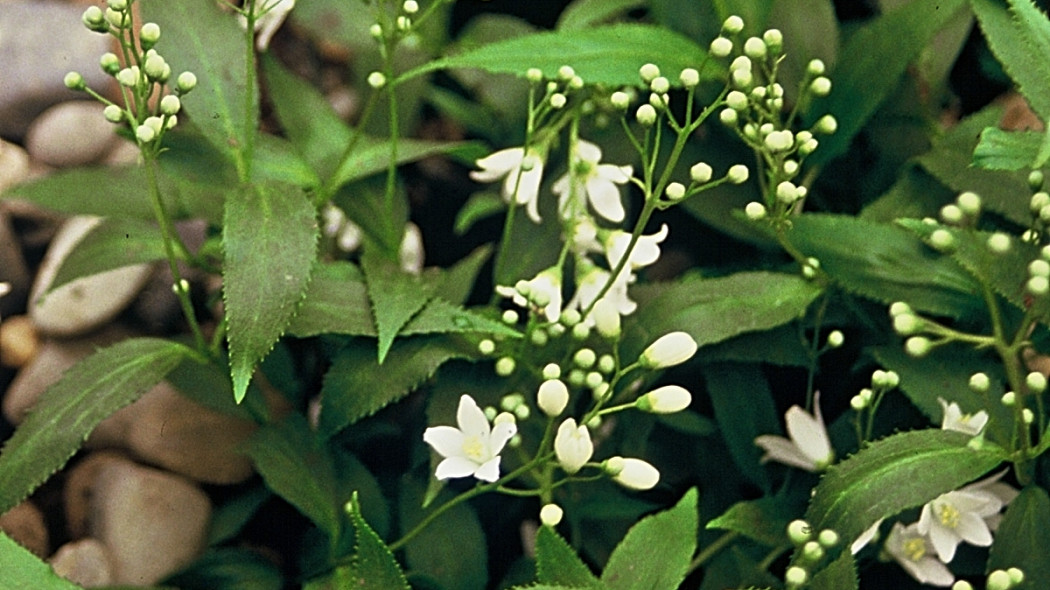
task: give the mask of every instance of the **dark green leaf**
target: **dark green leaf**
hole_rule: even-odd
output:
[[[244,445],[245,452],[255,464],[256,468],[269,488],[293,505],[331,538],[339,538],[342,528],[333,456],[323,441],[319,439],[301,414],[292,413],[283,422],[262,426]]]
[[[773,497],[764,497],[757,500],[741,501],[733,505],[723,514],[707,523],[705,528],[733,531],[771,547],[789,546],[785,531],[793,516],[786,513],[778,499]]]
[[[224,258],[223,275],[224,298],[230,356],[230,365],[235,398],[239,403],[243,398],[255,367],[286,329],[305,293],[313,265],[318,235],[314,209],[300,187],[269,183],[248,185],[227,198],[223,235]]]
[[[441,273],[434,295],[448,302],[462,305],[468,300],[475,285],[476,279],[483,266],[488,260],[492,251],[492,245],[485,245],[478,248],[446,270]]]
[[[193,355],[191,350],[179,343],[149,338],[138,338],[126,340],[99,351],[76,364],[46,391],[0,452],[0,515],[18,504],[51,475],[63,466],[76,451],[99,422],[132,402],[159,382],[185,358]]]
[[[626,328],[628,336],[625,340],[628,355],[640,353],[643,348],[667,332],[682,330],[687,332],[702,346],[719,342],[743,333],[766,330],[792,321],[802,316],[808,306],[821,292],[820,288],[798,276],[767,272],[742,272],[721,278],[688,277],[679,281],[641,286],[631,291],[639,303],[639,309]]]
[[[333,359],[332,365],[325,377],[322,389],[323,402],[319,430],[326,437],[402,398],[434,373],[441,364],[453,358],[472,358],[477,354],[476,349],[454,335],[422,336],[400,339],[394,343],[383,365],[377,363],[374,340],[354,339]]]
[[[256,182],[275,181],[310,189],[319,186],[321,181],[314,169],[297,153],[288,141],[282,138],[267,134],[259,134],[256,139],[251,181]]]
[[[473,194],[459,211],[454,224],[454,230],[457,235],[465,235],[475,223],[483,219],[507,210],[507,204],[498,193],[485,191]]]
[[[989,0],[972,0],[973,9],[990,48],[1019,87],[1031,107],[1044,121],[1050,118],[1050,96],[1045,91],[1050,85],[1050,64],[1042,57],[1050,53],[1050,23],[1030,0],[1011,0],[1009,13],[1000,3]]]
[[[441,299],[434,298],[429,301],[422,310],[407,323],[399,334],[405,336],[420,334],[449,333],[474,333],[494,335],[511,338],[521,338],[522,334],[501,321],[493,319],[449,303]]]
[[[299,337],[305,337],[328,333],[362,336],[376,336],[376,331],[369,303],[367,290],[361,271],[350,262],[317,263],[314,270],[304,298],[288,328],[289,333]]]
[[[987,567],[989,571],[996,569],[1019,568],[1024,572],[1024,583],[1011,587],[1017,590],[1033,590],[1050,588],[1050,562],[1045,557],[1044,549],[1050,546],[1050,529],[1046,525],[1050,520],[1050,498],[1043,488],[1032,485],[1027,487],[1010,503],[996,532],[995,541],[990,551]]]
[[[434,580],[439,588],[454,588],[458,590],[483,590],[488,582],[488,553],[483,529],[477,515],[468,503],[460,503],[439,516],[404,546],[405,564],[411,572],[422,574]],[[424,488],[420,483],[403,479],[401,487],[400,510],[402,533],[406,533],[420,523],[430,512],[422,507]],[[452,493],[445,493],[438,501],[440,505],[452,498]]]
[[[674,84],[678,84],[678,74],[686,67],[697,68],[708,60],[705,50],[688,38],[664,28],[638,24],[617,24],[580,30],[537,33],[490,44],[455,56],[434,60],[401,76],[399,82],[436,70],[452,68],[478,68],[490,72],[524,75],[529,68],[539,68],[547,78],[556,78],[559,67],[569,64],[585,82],[617,86],[640,85],[638,69],[647,62],[657,65]],[[704,79],[714,79],[722,75],[723,67],[708,62],[701,73]]]
[[[838,62],[830,75],[833,85],[832,92],[826,99],[816,102],[810,111],[815,118],[829,113],[836,117],[839,124],[835,135],[821,139],[821,146],[808,160],[818,166],[846,152],[854,138],[878,107],[897,86],[898,81],[908,66],[926,46],[935,33],[966,4],[965,0],[943,0],[935,2],[910,2],[874,19],[852,34],[842,49]]]
[[[648,0],[573,0],[560,14],[555,29],[562,31],[580,31],[613,19],[614,17],[621,16],[632,10],[648,5]]]
[[[366,137],[362,137],[347,159],[338,166],[329,187],[334,189],[349,183],[386,170],[390,162],[391,148],[389,140]],[[437,141],[402,138],[397,141],[396,161],[400,164],[420,160],[430,156],[453,153],[466,149],[471,149],[472,144],[461,142]]]
[[[880,196],[864,207],[858,218],[873,222],[890,223],[902,218],[920,218],[936,216],[940,208],[952,200],[955,193],[916,163],[912,162],[905,165],[900,171],[896,183]]]
[[[241,174],[248,170],[248,155],[244,151],[250,136],[256,133],[258,117],[258,91],[256,87],[248,88],[247,71],[252,65],[245,47],[245,31],[239,27],[233,15],[223,12],[212,0],[187,0],[178,2],[149,2],[142,5],[143,19],[158,23],[164,32],[164,38],[180,41],[176,43],[161,41],[159,48],[176,76],[183,71],[193,71],[198,81],[196,88],[182,99],[183,107],[200,130],[217,149],[231,155]]]
[[[435,282],[403,272],[397,263],[377,255],[366,252],[361,259],[361,267],[365,277],[370,302],[378,336],[378,363],[382,364],[396,336],[402,329],[429,301],[435,289]]]
[[[538,583],[559,584],[575,588],[589,588],[600,589],[604,587],[564,539],[552,527],[542,526],[537,533],[536,544],[536,566]]]
[[[103,220],[78,242],[75,247],[64,259],[50,286],[49,291],[78,278],[92,275],[127,266],[161,260],[166,257],[160,230],[153,224],[133,218],[109,218]]]
[[[639,590],[657,588],[677,588],[686,576],[692,555],[696,551],[698,522],[697,506],[698,494],[696,488],[691,488],[673,508],[645,517],[631,528],[621,543],[614,548],[600,578],[610,590]]]
[[[902,228],[846,216],[818,214],[808,214],[793,220],[793,227],[786,238],[804,254],[818,259],[822,269],[845,290],[888,304],[900,300],[907,301],[914,309],[948,316],[957,316],[976,307],[979,287],[966,272],[951,260],[932,251],[918,238]]]
[[[973,153],[973,163],[976,167],[992,170],[1011,170],[1030,169],[1043,143],[1045,134],[1040,132],[1030,131],[1005,131],[995,127],[988,127],[981,134],[980,139]]]
[[[182,590],[280,590],[286,585],[278,565],[258,552],[247,549],[234,548],[211,549],[187,568],[166,579],[165,582]]]
[[[809,587],[813,590],[857,590],[858,582],[855,563],[852,554],[848,551],[843,551],[840,556],[814,575]]]
[[[737,363],[722,363],[704,367],[704,377],[721,434],[737,467],[744,476],[765,491],[769,492],[769,482],[766,470],[759,468],[762,451],[754,442],[757,436],[778,432],[780,428],[780,421],[768,383],[757,364],[745,365]]]
[[[356,492],[348,503],[350,519],[356,534],[355,553],[353,558],[352,577],[349,581],[352,586],[364,590],[393,590],[397,588],[408,590],[409,586],[396,559],[383,541],[363,518]]]
[[[0,531],[0,572],[3,572],[3,578],[0,582],[3,588],[13,590],[17,589],[30,588],[34,590],[80,590],[80,587],[54,573],[52,567],[14,541],[2,531]]]
[[[836,531],[848,545],[876,521],[892,516],[906,509],[919,506],[943,493],[956,489],[990,471],[1005,459],[1004,450],[987,441],[978,449],[968,447],[971,437],[959,432],[930,429],[895,434],[871,444],[852,456],[829,468],[816,488],[805,519],[819,529],[829,528]]]
[[[263,504],[272,497],[272,493],[266,488],[260,485],[235,496],[216,508],[212,513],[207,546],[214,546],[231,539],[240,533],[243,528]]]

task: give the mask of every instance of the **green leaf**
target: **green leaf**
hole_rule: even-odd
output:
[[[276,181],[309,189],[318,187],[321,181],[314,169],[298,154],[287,140],[268,134],[260,133],[256,139],[251,179],[254,182]]]
[[[352,577],[350,581],[354,588],[381,590],[392,590],[396,588],[408,590],[409,586],[397,561],[390,550],[378,535],[363,518],[356,492],[351,496],[348,512],[356,534],[355,553],[353,558]]]
[[[260,507],[272,497],[272,493],[264,486],[259,485],[236,495],[222,504],[217,506],[212,513],[207,545],[214,546],[229,540],[238,535],[246,524],[254,517]]]
[[[230,366],[235,398],[239,403],[243,398],[255,367],[285,331],[306,291],[313,263],[319,234],[314,209],[300,187],[272,183],[245,186],[227,198],[223,235],[224,260],[223,271],[224,298],[230,356]]]
[[[762,451],[754,442],[756,437],[780,431],[780,421],[768,383],[758,364],[721,363],[704,367],[703,373],[719,429],[733,459],[743,476],[768,493],[770,484],[767,471],[759,468]]]
[[[597,579],[586,565],[564,539],[551,527],[541,526],[537,534],[536,543],[536,559],[537,581],[541,583],[554,584],[559,584],[575,588],[600,589],[604,588],[603,584]]]
[[[1033,131],[1006,131],[993,127],[988,127],[981,133],[979,141],[973,152],[973,165],[981,168],[991,170],[1017,170],[1030,168],[1043,144],[1045,133]]]
[[[683,330],[691,334],[700,346],[717,343],[743,333],[767,330],[792,321],[802,316],[808,306],[822,291],[818,286],[795,275],[759,271],[738,273],[720,278],[688,277],[678,281],[640,286],[631,291],[639,303],[639,309],[626,327],[627,336],[624,340],[629,350],[625,350],[628,356],[640,353],[643,348],[667,332]]]
[[[149,338],[137,338],[123,341],[99,351],[76,364],[44,392],[38,402],[0,452],[0,515],[15,506],[68,461],[99,422],[129,404],[158,383],[185,358],[193,355],[191,350],[179,343]]]
[[[436,518],[417,535],[404,546],[405,567],[415,574],[421,574],[433,580],[437,588],[446,588],[460,590],[482,590],[488,586],[488,554],[484,531],[477,515],[468,502],[457,504]],[[430,513],[423,507],[424,487],[421,483],[405,478],[401,480],[400,517],[402,535],[413,529]],[[443,493],[439,501],[439,505],[452,499],[452,493]]]
[[[696,488],[691,488],[673,508],[645,517],[631,528],[618,546],[613,549],[601,577],[610,590],[619,590],[663,588],[677,588],[686,576],[692,556],[696,549],[698,523],[697,504],[698,494]]]
[[[892,516],[906,509],[919,506],[943,493],[956,489],[990,471],[1005,459],[1005,451],[988,441],[979,449],[970,448],[967,443],[973,438],[959,432],[929,429],[895,434],[871,444],[852,456],[829,468],[816,488],[805,519],[818,529],[830,528],[849,544],[876,521]]]
[[[199,81],[195,89],[183,98],[183,107],[203,134],[220,151],[230,154],[241,174],[249,170],[245,148],[258,126],[258,88],[248,87],[247,70],[255,65],[249,63],[244,41],[246,33],[237,23],[233,15],[223,12],[212,0],[187,0],[178,2],[159,2],[145,3],[141,6],[144,20],[156,22],[164,32],[164,38],[180,41],[176,43],[161,42],[160,50],[176,76],[183,71],[192,71]]]
[[[324,441],[319,439],[301,414],[293,413],[281,422],[263,426],[245,443],[244,448],[269,488],[293,505],[331,538],[338,539],[341,533],[340,507],[333,458]]]
[[[734,504],[720,516],[708,522],[704,528],[717,529],[736,532],[770,547],[781,547],[789,544],[785,532],[788,525],[793,517],[785,511],[781,501],[775,497],[765,497],[755,500],[741,501]]]
[[[418,336],[397,340],[392,346],[383,365],[379,365],[376,358],[374,341],[355,339],[337,354],[325,376],[321,393],[324,401],[318,431],[325,437],[331,436],[346,426],[372,414],[403,397],[428,378],[445,362],[454,358],[472,358],[477,355],[476,348],[463,340],[452,335]]]
[[[907,301],[914,309],[947,316],[958,316],[980,305],[974,295],[980,292],[979,287],[969,274],[951,260],[931,250],[918,238],[902,228],[841,215],[807,214],[793,220],[793,228],[787,235],[787,240],[804,254],[818,259],[822,269],[847,291],[887,304],[900,300]]]
[[[1020,568],[1024,573],[1024,582],[1011,588],[1018,590],[1034,590],[1050,588],[1050,562],[1045,557],[1044,549],[1050,546],[1050,529],[1046,525],[1050,520],[1050,500],[1045,489],[1032,485],[1024,488],[1018,496],[1010,503],[996,532],[995,541],[991,548],[987,565],[988,572],[995,569]]]
[[[647,6],[649,0],[574,0],[560,13],[555,29],[562,31],[580,31],[622,15],[631,10]]]
[[[278,566],[274,562],[255,550],[229,547],[210,550],[196,560],[187,568],[166,579],[165,583],[184,590],[281,590],[285,585],[285,581]]]
[[[1010,11],[1005,10],[999,3],[988,0],[972,0],[972,7],[990,48],[1019,87],[1032,109],[1045,121],[1050,119],[1050,98],[1045,89],[1050,86],[1050,65],[1042,56],[1050,54],[1050,23],[1045,15],[1029,0],[1010,0]]]
[[[153,224],[133,218],[109,218],[103,220],[78,242],[76,246],[64,260],[49,288],[53,290],[77,278],[88,276],[131,265],[165,259],[166,255],[160,230]]]
[[[936,2],[920,1],[910,2],[874,19],[853,33],[842,49],[838,62],[829,76],[833,82],[833,90],[827,98],[816,102],[810,110],[814,118],[830,112],[839,123],[836,133],[821,140],[821,146],[808,160],[818,166],[831,160],[847,151],[853,139],[880,105],[898,85],[898,81],[912,61],[916,59],[937,31],[946,23],[966,4],[965,0],[942,0]]]
[[[435,296],[449,302],[457,304],[463,304],[468,300],[475,285],[477,277],[483,266],[488,261],[493,249],[490,243],[477,248],[468,255],[441,273],[435,292]]]
[[[501,213],[507,209],[507,204],[497,192],[484,191],[473,194],[458,212],[454,224],[454,230],[456,234],[461,236],[465,234],[479,221],[496,214]]]
[[[556,78],[559,67],[569,64],[585,82],[617,86],[635,86],[640,84],[638,69],[647,62],[657,65],[673,84],[678,84],[678,74],[686,67],[696,67],[708,60],[706,51],[690,39],[664,28],[639,24],[617,24],[580,30],[540,32],[486,45],[458,55],[431,61],[402,75],[398,83],[432,71],[451,68],[477,68],[490,72],[524,75],[529,68],[539,68],[547,78]],[[702,79],[716,79],[722,75],[724,68],[708,62],[701,72]]]
[[[815,574],[809,586],[813,590],[858,590],[858,582],[855,563],[852,554],[848,551],[843,551],[836,559]]]
[[[0,530],[0,570],[3,574],[2,586],[8,589],[31,588],[35,590],[80,590],[80,587],[57,575],[50,566],[13,540]]]
[[[339,261],[328,263],[316,263],[305,296],[288,328],[289,333],[298,337],[307,337],[328,333],[358,336],[376,336],[376,330],[368,300],[367,288],[360,270],[350,262]]]
[[[396,336],[402,329],[429,301],[435,289],[435,282],[403,272],[397,263],[366,251],[361,260],[361,266],[365,277],[369,298],[378,335],[378,363],[382,364]]]
[[[407,323],[398,335],[405,336],[423,334],[448,333],[474,333],[492,335],[509,338],[519,338],[524,337],[521,333],[502,322],[471,311],[437,298],[429,301],[422,310]]]
[[[386,170],[389,164],[391,149],[389,140],[365,136],[361,138],[347,159],[338,166],[330,183],[331,188],[337,188],[349,183]],[[397,143],[396,163],[401,164],[420,160],[430,156],[446,154],[454,154],[461,151],[473,151],[477,143],[440,141],[400,138]]]

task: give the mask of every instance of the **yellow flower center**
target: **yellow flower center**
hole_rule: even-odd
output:
[[[921,538],[913,538],[904,542],[903,546],[903,550],[905,554],[911,561],[918,562],[926,555],[926,549],[925,540]]]
[[[944,503],[937,507],[937,515],[942,525],[953,529],[958,526],[961,516],[960,511],[950,504]]]
[[[484,451],[484,446],[478,436],[472,436],[465,439],[463,443],[462,448],[465,456],[475,462],[482,462]]]

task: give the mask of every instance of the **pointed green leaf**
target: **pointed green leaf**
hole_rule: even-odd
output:
[[[198,81],[196,88],[182,99],[183,107],[200,130],[217,149],[231,155],[241,173],[248,170],[248,155],[244,152],[250,136],[256,133],[258,121],[258,88],[248,88],[247,71],[251,66],[245,45],[245,31],[239,26],[233,14],[224,12],[212,0],[187,0],[176,2],[146,2],[141,7],[144,19],[158,23],[164,34],[157,48],[172,67],[174,77],[185,71],[193,71]]]
[[[31,588],[35,590],[80,590],[80,587],[57,575],[51,567],[9,537],[4,532],[0,531],[0,572],[3,572],[2,587],[9,589]]]
[[[857,590],[858,582],[855,563],[852,554],[848,551],[842,551],[840,556],[815,574],[809,586],[813,590]]]
[[[354,589],[369,590],[393,590],[399,588],[408,590],[409,586],[400,566],[388,547],[363,518],[356,491],[348,504],[348,512],[356,534],[355,552],[350,583]]]
[[[537,580],[541,583],[562,585],[574,588],[595,589],[600,589],[604,587],[564,539],[551,527],[541,526],[537,534],[536,543],[536,558]]]
[[[892,516],[903,510],[919,506],[943,493],[956,489],[990,471],[1005,459],[1005,452],[999,447],[987,441],[979,448],[968,447],[971,437],[958,432],[930,429],[895,434],[871,444],[852,456],[829,468],[816,488],[805,519],[818,529],[829,528],[836,531],[847,545],[878,520]]]
[[[880,105],[895,88],[910,63],[917,58],[933,36],[946,23],[966,4],[965,0],[941,0],[936,2],[920,1],[910,2],[874,19],[853,33],[842,48],[837,64],[829,76],[833,82],[833,90],[827,98],[816,102],[810,110],[814,118],[830,112],[839,123],[836,133],[821,140],[820,148],[807,160],[816,165],[825,163],[845,152],[849,147],[853,139]]]
[[[660,27],[638,24],[617,24],[581,30],[540,32],[486,45],[461,54],[432,61],[406,73],[398,79],[398,83],[432,71],[451,68],[477,68],[490,72],[524,75],[529,68],[539,68],[547,78],[555,78],[560,67],[568,63],[585,82],[617,86],[635,86],[640,83],[638,69],[647,62],[657,65],[674,84],[678,84],[678,74],[686,67],[695,68],[707,62],[700,75],[705,79],[714,79],[722,75],[724,68],[709,61],[705,50],[685,36]]]
[[[319,432],[326,437],[402,398],[429,377],[445,362],[454,358],[473,358],[478,354],[475,347],[453,335],[419,336],[400,339],[393,344],[383,365],[379,365],[376,358],[374,340],[354,339],[333,359],[332,365],[325,377],[321,392],[323,400]]]
[[[53,290],[77,278],[88,276],[127,266],[165,259],[166,255],[160,230],[153,224],[133,218],[109,218],[103,220],[78,242],[76,246],[64,259],[48,290]]]
[[[981,133],[979,142],[973,152],[973,164],[980,168],[992,170],[1017,170],[1030,168],[1044,141],[1045,133],[1030,131],[1006,131],[993,127],[988,127]]]
[[[1022,570],[1025,578],[1023,584],[1011,587],[1016,590],[1034,590],[1050,588],[1050,561],[1046,560],[1045,548],[1050,547],[1050,528],[1046,527],[1050,519],[1050,497],[1043,488],[1033,485],[1027,487],[1010,503],[996,532],[996,537],[990,551],[987,567],[988,571],[1015,567]]]
[[[733,531],[771,547],[785,546],[789,544],[785,532],[789,523],[795,517],[786,512],[781,498],[767,496],[756,500],[740,501],[733,505],[721,515],[706,524],[704,528]]]
[[[293,413],[281,422],[263,426],[245,443],[244,448],[269,488],[293,505],[331,538],[338,538],[341,531],[340,509],[333,458],[325,443],[317,437],[301,414]]]
[[[562,31],[580,31],[613,19],[615,17],[625,15],[628,11],[647,6],[648,0],[573,0],[560,14],[555,28]]]
[[[378,363],[382,364],[396,336],[413,316],[417,314],[430,299],[435,288],[433,281],[428,281],[418,276],[406,273],[394,262],[382,257],[365,252],[361,260],[361,267],[365,277],[369,298],[378,335]]]
[[[697,505],[698,495],[696,488],[691,488],[673,508],[645,517],[631,528],[618,546],[614,548],[600,579],[612,590],[646,590],[654,588],[677,588],[686,576],[692,555],[696,551],[698,523]]]
[[[488,583],[488,553],[484,531],[477,514],[469,503],[463,502],[456,505],[436,518],[404,546],[405,566],[412,572],[434,580],[437,587],[461,590],[484,590]],[[421,508],[425,489],[421,482],[410,480],[406,477],[401,480],[399,504],[402,535],[406,533],[422,522],[433,511]],[[441,495],[438,506],[454,498],[447,492]]]
[[[349,183],[386,170],[390,159],[391,151],[389,140],[370,137],[362,137],[346,160],[339,165],[330,184],[332,188],[337,188]],[[416,161],[430,156],[446,154],[453,155],[460,151],[471,154],[476,153],[478,144],[470,142],[453,142],[400,138],[397,144],[397,156],[396,160],[399,164]]]
[[[191,563],[188,567],[165,579],[163,588],[151,587],[150,590],[163,590],[167,588],[231,590],[280,590],[285,587],[285,580],[278,565],[263,555],[260,551],[246,547],[225,547],[210,549]]]
[[[268,134],[260,133],[256,138],[251,180],[253,182],[277,181],[302,187],[306,189],[313,189],[319,186],[321,181],[314,169],[299,155],[287,140]]]
[[[767,470],[759,468],[762,451],[754,442],[757,436],[778,432],[780,428],[780,420],[768,382],[759,364],[743,364],[730,362],[705,366],[703,372],[719,429],[736,466],[745,477],[767,493],[770,485]]]
[[[493,248],[490,243],[477,248],[468,255],[441,273],[434,295],[449,302],[462,305],[467,301],[471,294],[475,285],[477,277],[483,266],[489,259]]]
[[[822,269],[845,290],[887,304],[900,300],[906,301],[916,309],[942,315],[957,316],[982,304],[976,297],[979,287],[972,277],[953,261],[933,251],[918,238],[900,227],[839,215],[809,214],[795,218],[787,239],[804,254],[818,259]]]
[[[434,298],[429,301],[421,311],[404,326],[399,335],[406,336],[420,334],[449,333],[474,333],[492,335],[510,338],[521,338],[523,334],[502,322],[471,311],[438,298]]]
[[[1008,73],[1018,86],[1032,108],[1044,121],[1050,119],[1050,96],[1045,91],[1050,85],[1050,66],[1043,56],[1050,54],[1050,23],[1045,15],[1029,0],[1010,0],[1010,11],[1006,10],[1000,3],[989,0],[972,0],[972,7],[990,48]]]
[[[808,306],[822,291],[818,286],[795,275],[766,272],[742,272],[721,278],[688,277],[675,282],[654,284],[637,287],[631,291],[639,303],[639,309],[626,328],[628,336],[625,340],[627,356],[640,353],[643,348],[663,334],[676,330],[684,330],[690,333],[700,346],[716,343],[746,332],[763,331],[792,321],[802,316]]]
[[[498,193],[486,191],[474,193],[458,211],[454,225],[454,230],[457,235],[461,236],[467,233],[478,221],[505,211],[508,205]]]
[[[243,398],[255,367],[285,331],[305,293],[314,261],[318,232],[314,209],[300,187],[268,183],[246,186],[227,197],[223,233],[224,263],[223,267],[225,308],[230,356],[230,366],[235,398],[239,403]]]
[[[62,467],[81,445],[98,423],[118,410],[132,402],[159,382],[185,358],[193,356],[193,352],[182,344],[151,338],[137,338],[123,341],[99,351],[76,364],[46,391],[0,452],[0,515],[18,504],[51,475]]]
[[[376,330],[368,300],[367,288],[360,270],[350,262],[339,261],[330,263],[317,263],[312,275],[304,298],[288,328],[289,333],[299,337],[306,337],[329,333],[359,336],[376,336]]]

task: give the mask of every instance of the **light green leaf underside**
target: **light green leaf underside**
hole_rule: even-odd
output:
[[[3,578],[0,582],[3,588],[14,589],[53,590],[80,590],[80,587],[56,575],[51,566],[43,562],[39,558],[17,543],[0,530],[0,568]]]

